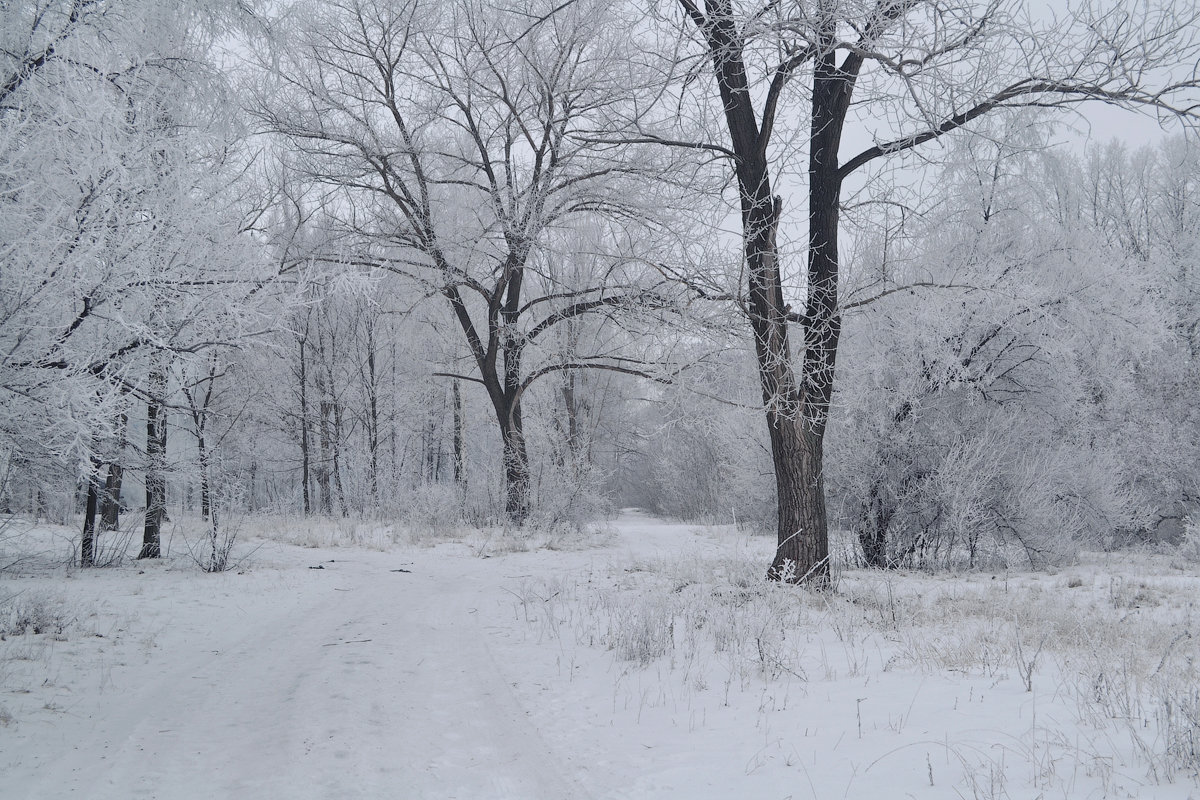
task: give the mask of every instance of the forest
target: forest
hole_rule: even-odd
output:
[[[893,645],[906,608],[949,580],[1047,575],[1107,558],[1182,558],[1200,547],[1200,13],[1195,0],[1028,2],[1021,0],[226,0],[0,0],[0,577],[44,568],[116,584],[182,558],[203,574],[245,571],[264,541],[418,548],[417,563],[455,542],[481,555],[578,553],[629,537],[716,531],[749,547],[754,564],[653,567],[670,589],[637,612],[557,583],[508,589],[527,624],[533,606],[583,646],[641,630],[625,658],[643,666],[678,649],[684,618],[698,630],[715,619],[671,605],[717,580],[705,603],[746,595],[764,632],[792,618],[789,602],[823,604],[822,630],[849,648],[829,603],[858,603]],[[1146,756],[1156,783],[1199,768],[1200,712],[1193,684],[1165,702],[1164,755]],[[1023,605],[1002,648],[1031,693],[1040,653],[1066,629],[1022,635]],[[734,625],[730,633],[776,681],[814,673],[766,639]],[[1163,627],[1148,646],[1145,680],[1166,673],[1184,637]],[[20,586],[0,587],[0,637],[20,633]],[[1141,595],[1109,578],[1106,603],[1127,612]],[[571,790],[541,787],[469,797],[569,797]],[[645,614],[675,620],[658,650]],[[599,608],[612,615],[607,633],[589,628]],[[484,572],[474,563],[458,567],[468,584]],[[862,700],[848,699],[863,740]],[[839,675],[865,675],[852,656]]]
[[[731,3],[646,9],[607,4],[366,3],[190,4],[186,13],[143,2],[6,2],[2,110],[4,227],[0,316],[0,487],[6,512],[81,523],[78,556],[85,565],[137,521],[143,556],[155,556],[163,518],[268,511],[499,526],[583,526],[622,506],[776,533],[795,578],[828,570],[828,530],[850,534],[853,561],[875,567],[1052,561],[1083,547],[1182,537],[1196,498],[1199,160],[1188,132],[1195,117],[1195,9],[1079,7],[1068,16],[1023,20],[1019,4],[770,4],[744,19]],[[1085,123],[1084,100],[1157,116],[1164,135],[1138,146],[1101,132],[1077,146],[1062,131]]]

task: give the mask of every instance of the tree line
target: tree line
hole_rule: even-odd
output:
[[[1196,496],[1194,438],[1196,151],[1184,137],[1138,152],[1111,145],[1072,155],[1050,145],[1075,108],[1098,102],[1155,115],[1185,131],[1196,120],[1198,11],[1190,3],[1080,4],[1060,17],[1010,1],[925,0],[611,3],[459,0],[256,3],[211,0],[178,14],[142,0],[37,0],[0,6],[0,226],[0,485],[8,511],[70,518],[82,508],[81,562],[94,564],[97,538],[119,527],[121,508],[141,506],[141,557],[154,557],[173,504],[217,522],[217,510],[276,510],[519,526],[581,524],[622,502],[681,516],[739,521],[773,531],[779,544],[768,577],[792,582],[828,579],[831,527],[853,533],[854,557],[871,566],[977,562],[1016,554],[1038,563],[1080,542],[1178,534]]]

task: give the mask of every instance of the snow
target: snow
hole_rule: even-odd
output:
[[[0,602],[15,595],[70,617],[63,631],[9,635],[0,648],[0,798],[428,798],[540,800],[666,798],[1184,798],[1198,796],[1194,775],[1168,766],[1149,682],[1189,658],[1195,643],[1189,637],[1149,654],[1130,713],[1140,710],[1136,727],[1098,713],[1076,689],[1090,666],[1085,647],[1058,646],[1103,610],[1115,631],[1145,610],[1162,629],[1186,631],[1199,578],[1190,564],[1163,575],[1164,562],[1127,560],[1086,564],[1061,575],[935,576],[846,573],[833,593],[760,585],[770,543],[726,528],[680,525],[625,511],[596,546],[520,551],[468,539],[431,545],[304,547],[266,538],[238,572],[201,574],[186,556],[81,572],[35,556],[0,574]],[[35,528],[18,538],[27,548],[65,532]],[[1106,640],[1098,652],[1119,674],[1121,647]],[[1015,655],[1034,658],[1029,691]],[[1026,627],[1008,628],[1003,614],[1025,615]]]

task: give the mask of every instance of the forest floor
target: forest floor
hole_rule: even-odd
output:
[[[240,548],[251,552],[236,570],[202,574],[176,539],[163,560],[84,570],[66,567],[71,530],[11,523],[0,539],[0,798],[251,798],[366,798],[455,800],[953,798],[1200,798],[1200,645],[1195,604],[1200,594],[1200,560],[1185,552],[1089,555],[1056,572],[877,573],[843,570],[830,592],[769,585],[761,580],[771,543],[727,528],[672,524],[628,510],[592,539],[515,542],[502,534],[465,533],[450,541],[412,543],[385,526],[245,521]]]

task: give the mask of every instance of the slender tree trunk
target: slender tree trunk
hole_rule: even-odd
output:
[[[149,399],[147,405],[147,463],[145,483],[146,487],[146,504],[143,543],[138,559],[161,558],[161,528],[166,512],[166,490],[165,467],[166,441],[166,416],[165,399],[167,383],[166,369],[160,358],[151,371],[149,382]]]
[[[342,418],[340,403],[335,399],[332,404],[333,424],[332,449],[332,474],[340,512],[342,516],[347,516],[348,510],[340,466],[341,462]],[[332,387],[332,378],[330,383]]]
[[[252,514],[257,513],[259,504],[257,492],[259,465],[256,459],[252,459],[249,466],[249,474],[248,478],[249,488],[246,501],[247,505],[247,511]]]
[[[581,445],[578,404],[576,394],[576,388],[577,376],[575,370],[568,370],[562,389],[562,394],[566,419],[567,450],[576,466],[580,455]]]
[[[99,510],[100,520],[99,528],[101,532],[118,530],[120,522],[121,497],[124,467],[121,461],[125,449],[128,418],[123,412],[118,419],[119,443],[115,459],[109,463],[103,493],[101,497]]]
[[[333,501],[331,488],[332,438],[331,404],[325,394],[325,388],[322,380],[317,387],[320,394],[318,428],[320,458],[315,473],[316,480],[320,494],[319,501],[320,511],[325,514],[332,514],[333,506]]]
[[[374,335],[374,321],[367,320],[367,391],[368,407],[367,428],[369,455],[369,488],[372,505],[378,508],[379,500],[378,471],[379,432],[380,428],[378,405],[378,381],[376,365],[376,345]]]
[[[305,516],[311,515],[312,511],[310,488],[310,476],[311,464],[308,422],[306,350],[306,339],[302,336],[299,340],[299,368],[298,372],[299,384],[300,414],[301,477],[302,481],[303,511]]]
[[[84,520],[81,541],[80,563],[81,567],[89,567],[94,566],[95,562],[96,523],[99,497],[98,479],[94,471],[87,477],[87,490]],[[99,464],[93,464],[94,469],[98,469]]]
[[[427,484],[437,481],[438,457],[440,446],[439,436],[440,430],[438,415],[431,396],[422,433],[422,477]]]
[[[206,520],[210,519],[211,507],[209,465],[209,458],[206,441],[206,436],[203,426],[197,430],[197,442],[200,477],[201,511],[202,518]]]
[[[318,510],[324,514],[332,514],[333,500],[331,488],[332,438],[332,408],[324,375],[324,360],[327,355],[323,338],[319,334],[318,341],[317,362],[313,373],[314,387],[316,392],[318,417],[317,422],[318,449],[319,457],[313,473],[318,490]]]
[[[116,462],[109,462],[100,508],[100,531],[116,531],[120,525],[120,517],[121,497],[123,478],[123,466]]]
[[[465,455],[465,422],[464,418],[460,383],[459,379],[454,379],[452,385],[453,409],[453,423],[454,479],[456,484],[460,489],[464,489],[466,484]]]

